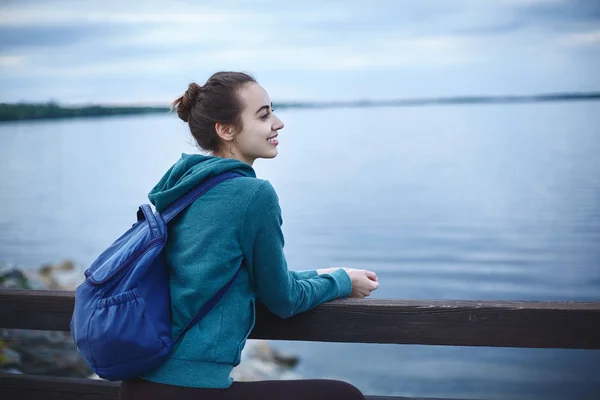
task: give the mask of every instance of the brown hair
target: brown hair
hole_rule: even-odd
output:
[[[188,123],[192,135],[200,148],[205,150],[214,152],[219,150],[219,142],[215,127],[216,122],[224,124],[232,124],[238,131],[242,129],[241,116],[243,105],[237,92],[242,86],[248,83],[257,83],[254,78],[245,73],[224,71],[213,74],[204,85],[200,86],[194,82],[190,83],[186,92],[172,103],[172,109],[176,107],[179,118]]]

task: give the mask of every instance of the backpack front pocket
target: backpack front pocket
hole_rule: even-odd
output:
[[[164,348],[165,344],[160,338],[153,322],[146,311],[144,299],[140,297],[138,289],[133,289],[126,292],[100,300],[89,324],[88,339],[91,355],[95,362],[97,367],[106,368],[127,361],[153,356]]]

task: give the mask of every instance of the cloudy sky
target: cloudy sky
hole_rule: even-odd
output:
[[[220,70],[242,70],[252,73],[269,92],[273,101],[380,99],[462,95],[525,94],[564,91],[600,91],[600,0],[416,0],[190,1],[114,1],[2,0],[0,4],[0,102],[52,100],[67,103],[128,103],[165,104],[182,93],[192,79],[202,83],[214,72]]]

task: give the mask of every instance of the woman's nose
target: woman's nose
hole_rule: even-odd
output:
[[[284,124],[276,115],[276,120],[274,124],[273,125],[272,129],[274,130],[278,130],[283,129],[284,125]]]

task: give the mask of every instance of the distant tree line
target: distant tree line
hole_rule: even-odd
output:
[[[522,103],[535,102],[576,101],[600,101],[600,92],[580,92],[578,93],[556,93],[533,95],[501,96],[472,96],[437,98],[426,98],[387,100],[369,100],[326,102],[288,102],[276,103],[273,107],[282,109],[289,108],[343,108],[366,107],[409,107],[429,105],[458,104]],[[7,121],[68,118],[79,117],[92,117],[157,113],[165,113],[169,112],[169,107],[146,107],[124,106],[114,107],[97,105],[83,106],[61,106],[54,102],[39,104],[18,103],[14,104],[0,103],[0,122]]]
[[[533,95],[497,96],[459,96],[453,97],[431,98],[398,99],[384,100],[366,100],[350,101],[328,102],[292,102],[275,104],[274,107],[279,108],[346,108],[379,107],[408,107],[432,105],[457,104],[482,104],[505,103],[521,103],[544,102],[571,101],[596,101],[600,100],[600,92],[584,92],[582,93],[557,93]]]
[[[80,117],[90,117],[155,113],[168,113],[169,107],[136,107],[132,106],[124,107],[114,107],[94,105],[86,106],[77,106],[71,107],[61,106],[53,102],[38,104],[18,103],[14,104],[0,103],[0,122],[9,121],[45,119],[54,119]]]

